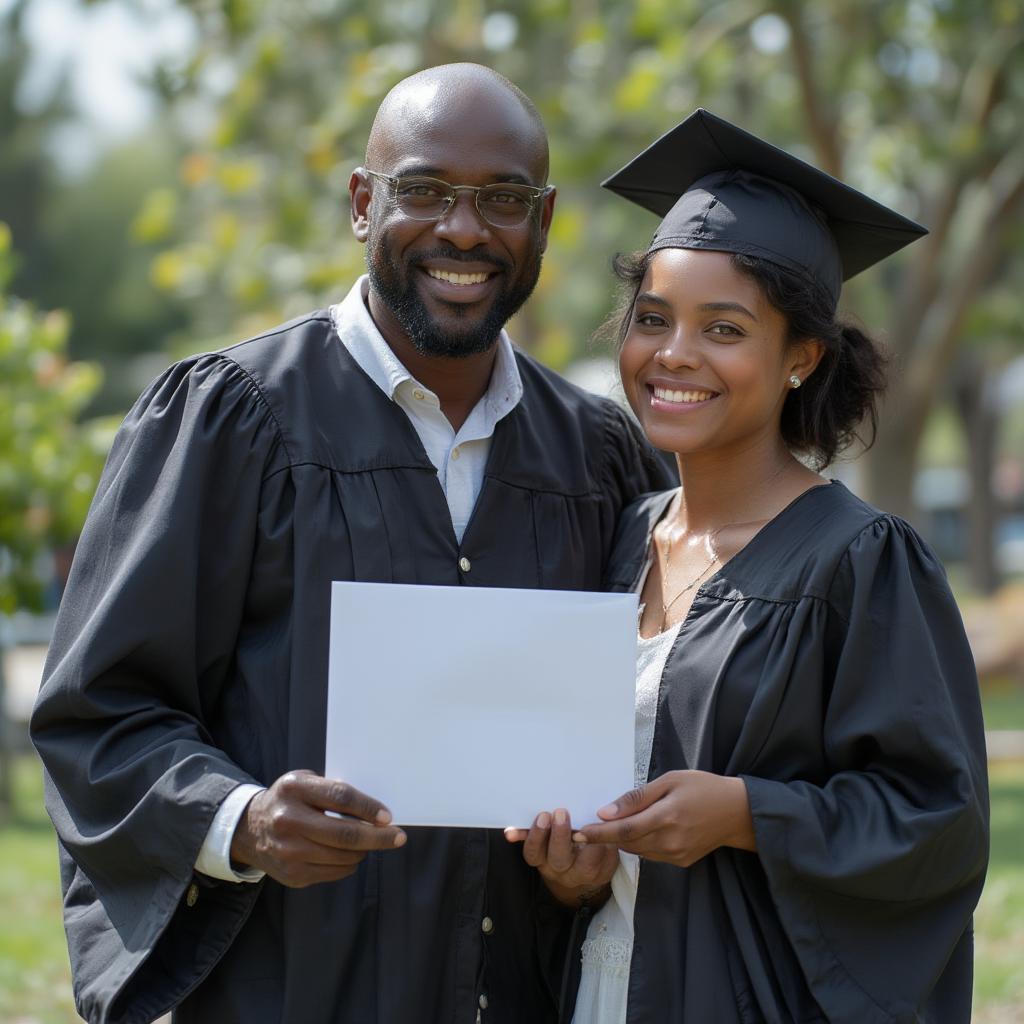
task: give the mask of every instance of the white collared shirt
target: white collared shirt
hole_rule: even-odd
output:
[[[366,302],[370,280],[364,275],[356,283],[342,302],[330,307],[332,321],[343,344],[360,367],[406,414],[415,428],[429,459],[435,467],[450,510],[454,532],[460,543],[482,486],[486,463],[496,424],[517,405],[522,396],[522,384],[512,345],[504,330],[499,334],[496,357],[488,389],[456,433],[442,411],[438,397],[413,377],[388,345],[371,317]]]
[[[456,538],[460,543],[480,492],[494,431],[498,422],[514,408],[522,398],[523,388],[511,341],[503,329],[498,336],[496,356],[488,388],[457,433],[441,410],[438,397],[410,374],[381,335],[366,304],[370,279],[365,275],[358,279],[344,300],[330,307],[331,320],[342,343],[365,374],[408,415],[436,472],[447,501]],[[258,881],[264,873],[253,869],[237,873],[230,863],[230,847],[237,824],[250,799],[264,788],[244,783],[230,793],[217,810],[194,867],[206,875],[228,881]]]

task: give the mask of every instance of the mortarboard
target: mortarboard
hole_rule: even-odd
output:
[[[703,109],[697,110],[601,184],[606,188],[663,217],[648,251],[666,248],[708,249],[759,256],[819,283],[837,304],[842,282],[927,233],[926,229],[816,168]]]

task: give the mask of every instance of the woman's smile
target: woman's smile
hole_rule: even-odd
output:
[[[704,407],[719,396],[719,392],[684,381],[675,382],[648,380],[646,385],[652,410],[674,413],[688,413]]]

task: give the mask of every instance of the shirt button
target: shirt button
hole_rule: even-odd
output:
[[[494,929],[494,925],[492,919],[486,915],[482,920],[481,927],[483,933],[488,935],[492,933]]]
[[[423,390],[417,388],[413,390],[413,397],[418,400],[422,400],[425,398],[425,394]]]
[[[187,888],[186,899],[186,905],[190,908],[194,907],[199,897],[199,889],[197,883],[193,883]]]
[[[456,447],[452,450],[451,457],[453,460],[457,460],[460,456],[460,449]]]
[[[463,573],[468,573],[471,569],[471,563],[469,559],[464,556],[459,559],[458,565],[460,569]]]
[[[487,1009],[489,1004],[488,998],[485,994],[481,993],[478,1001],[481,1009]]]

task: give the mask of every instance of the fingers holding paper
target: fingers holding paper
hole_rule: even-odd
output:
[[[259,869],[286,886],[297,888],[320,882],[342,879],[353,873],[368,851],[394,849],[405,844],[406,834],[400,829],[390,825],[391,813],[378,801],[341,781],[328,779],[308,771],[287,772],[266,790],[256,794],[248,805],[237,826],[231,848],[232,861]],[[344,817],[328,816],[328,811]]]
[[[570,906],[598,902],[598,898],[606,895],[606,890],[619,861],[616,848],[597,844],[582,845],[574,842],[571,822],[568,811],[561,807],[552,813],[544,812],[538,815],[530,829],[505,829],[505,836],[511,842],[522,842],[524,860],[537,869],[549,891],[558,901]]]
[[[754,852],[756,843],[745,785],[741,779],[692,770],[669,772],[644,786],[626,793],[597,813],[604,821],[586,826],[573,835],[574,842],[585,844],[612,844],[621,849],[650,859],[688,867],[722,845]]]

